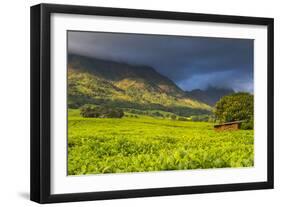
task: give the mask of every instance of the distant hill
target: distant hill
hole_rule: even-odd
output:
[[[75,108],[87,103],[112,105],[125,108],[148,109],[158,109],[175,113],[179,115],[188,115],[210,113],[212,108],[207,104],[192,98],[182,90],[172,81],[166,77],[160,74],[154,69],[152,67],[139,65],[132,65],[125,63],[88,57],[72,54],[68,55],[68,103],[69,107]]]
[[[205,103],[211,106],[214,106],[217,101],[224,96],[234,93],[236,92],[232,89],[221,88],[209,86],[206,90],[197,89],[190,91],[186,91],[186,95],[192,98]]]

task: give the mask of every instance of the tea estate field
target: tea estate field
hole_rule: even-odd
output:
[[[96,174],[105,173],[142,172],[152,171],[173,170],[198,169],[239,167],[250,167],[254,165],[254,130],[249,130],[214,132],[212,123],[202,122],[181,121],[140,115],[132,117],[114,118],[84,118],[79,115],[79,110],[69,109],[68,114],[68,175]]]

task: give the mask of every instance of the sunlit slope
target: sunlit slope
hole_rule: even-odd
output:
[[[175,84],[171,80],[157,72],[153,68],[146,66],[138,66],[122,63],[91,58],[75,55],[69,55],[68,60],[68,103],[70,107],[74,108],[82,105],[86,103],[103,104],[105,103],[115,105],[121,107],[127,107],[145,109],[159,109],[167,111],[180,112],[192,114],[198,114],[209,113],[212,108],[208,105],[204,103],[191,98]]]

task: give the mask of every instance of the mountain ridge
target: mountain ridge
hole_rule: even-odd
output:
[[[220,100],[223,96],[229,95],[235,93],[235,92],[233,89],[229,88],[223,88],[211,86],[208,86],[205,90],[199,89],[195,89],[190,91],[186,91],[186,94],[191,97],[195,99],[205,103],[211,106],[214,106],[216,102]]]
[[[97,76],[104,79],[112,81],[121,81],[124,79],[132,78],[133,79],[140,78],[143,80],[149,81],[152,86],[155,81],[158,81],[158,85],[168,85],[172,87],[171,93],[175,92],[180,93],[183,95],[183,91],[172,81],[165,76],[159,73],[153,68],[149,66],[143,65],[136,65],[120,62],[84,56],[80,55],[71,54],[67,56],[70,67],[82,69],[87,70],[85,71],[93,73]],[[81,62],[78,65],[77,62]],[[81,61],[82,58],[82,63]]]
[[[213,109],[207,104],[190,97],[171,80],[158,72],[153,68],[149,66],[133,65],[112,61],[72,54],[68,55],[68,56],[68,105],[76,107],[86,103],[103,104],[111,104],[123,107],[134,107],[148,109],[156,109],[177,111],[176,112],[180,115],[209,113]]]

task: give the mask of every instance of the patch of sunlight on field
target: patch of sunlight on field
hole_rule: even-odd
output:
[[[214,168],[237,167],[250,167],[254,165],[254,136],[253,130],[246,130],[219,132],[214,132],[212,123],[181,121],[149,117],[145,116],[116,118],[84,118],[79,115],[79,110],[69,110],[68,115],[68,175],[107,173],[136,172],[171,170],[198,169]]]

